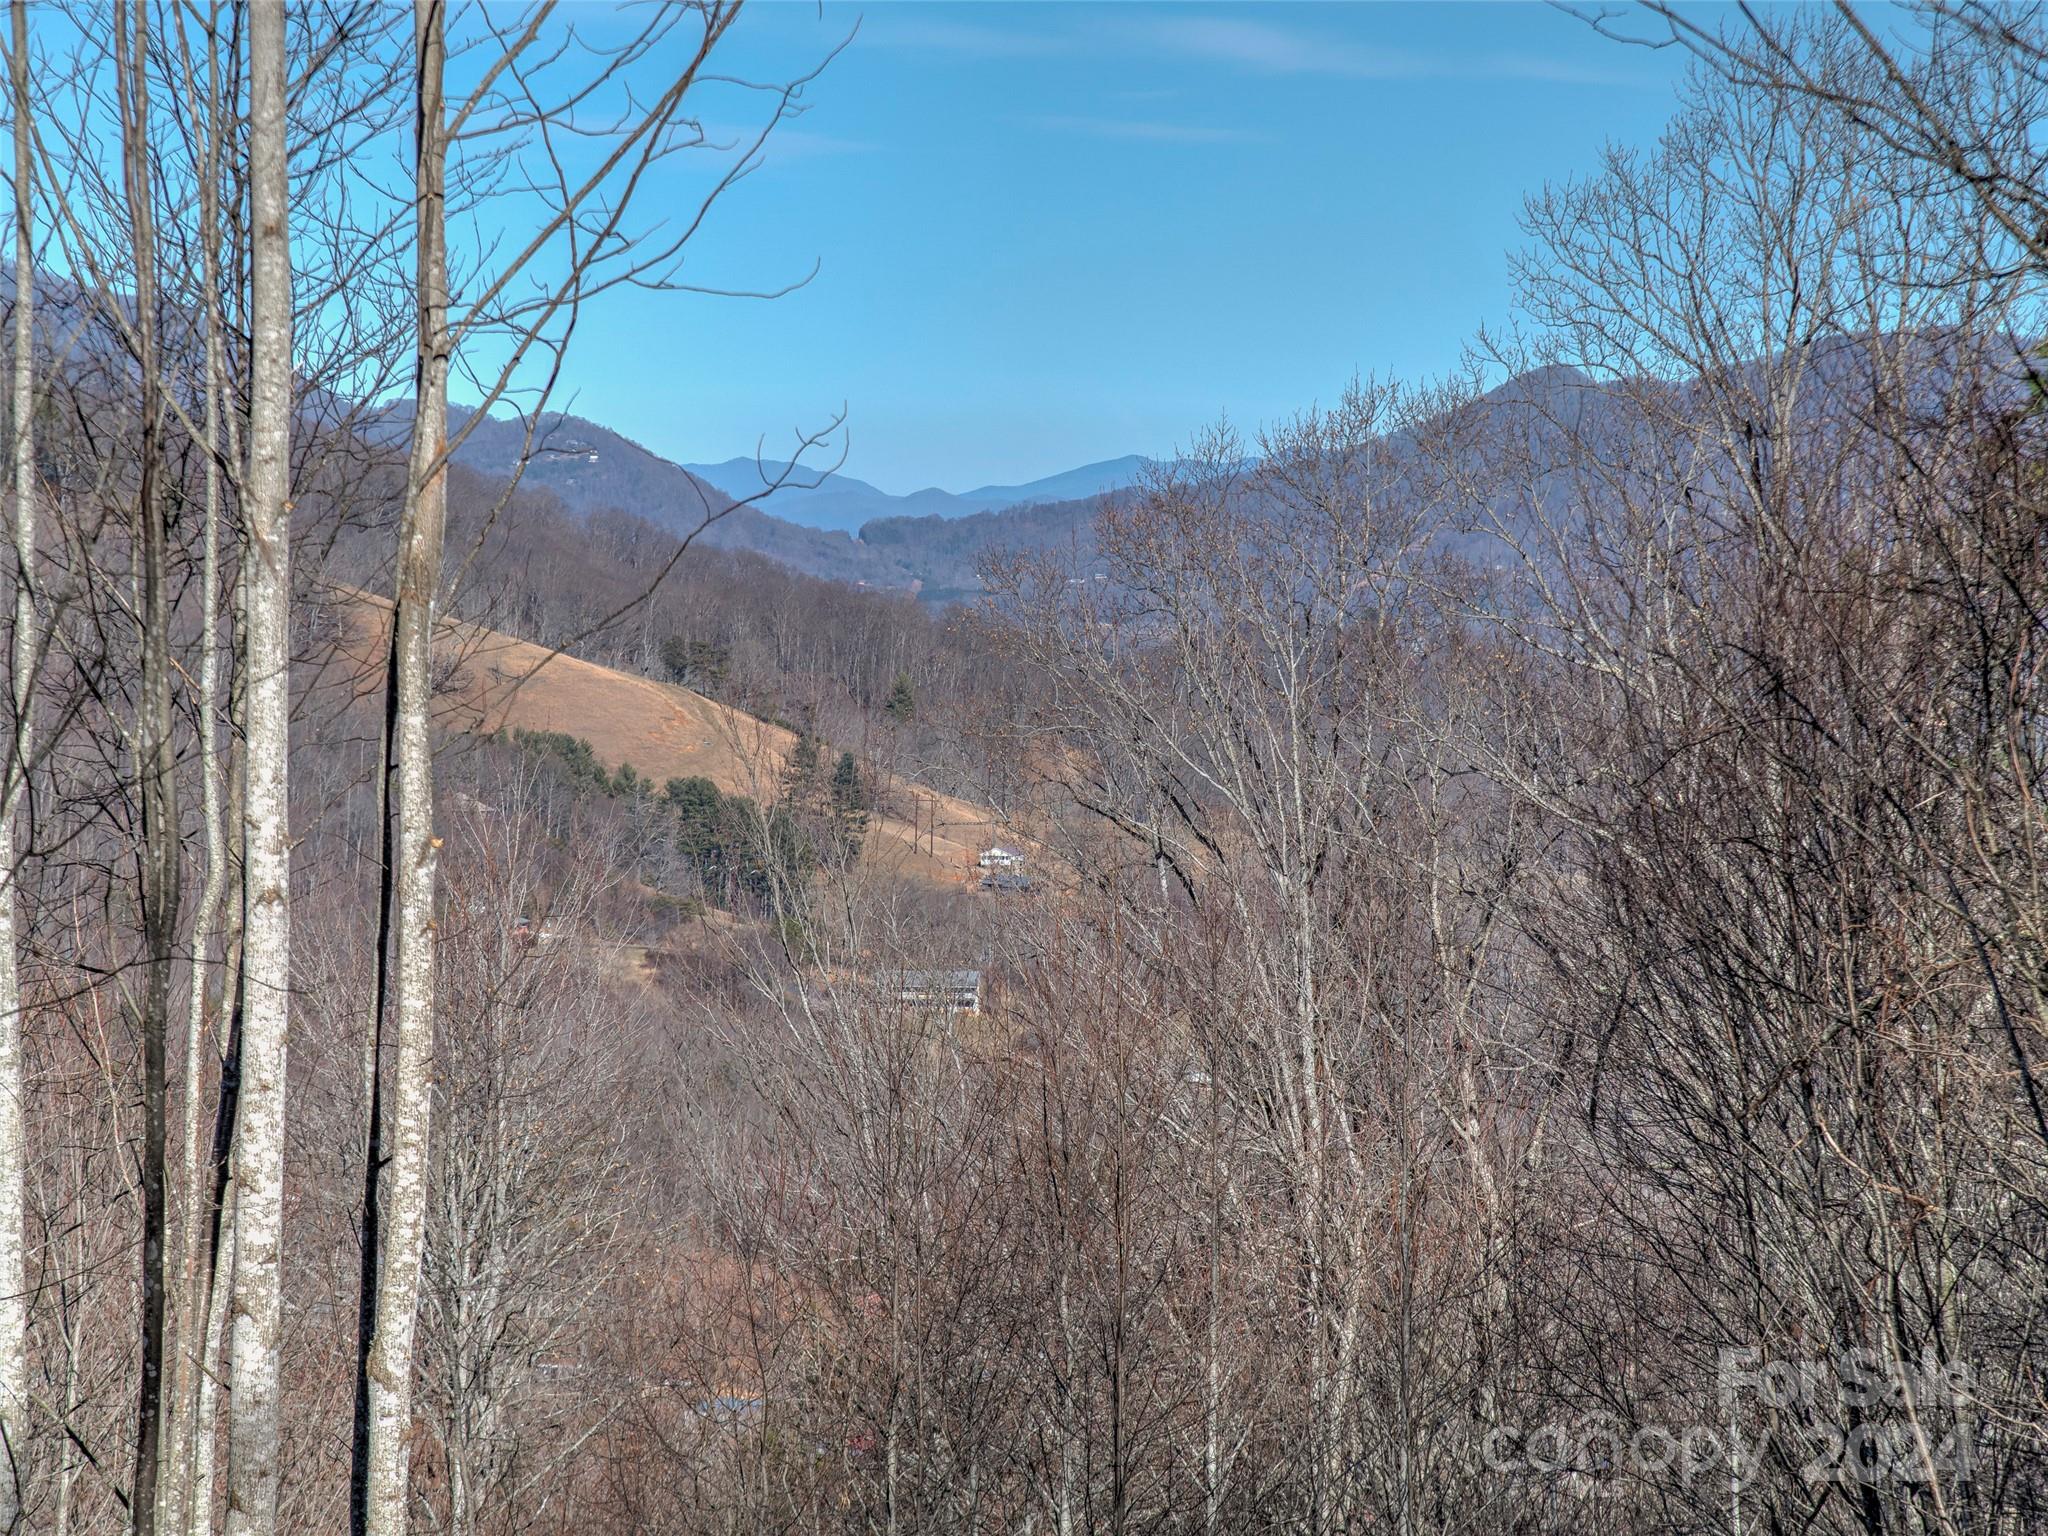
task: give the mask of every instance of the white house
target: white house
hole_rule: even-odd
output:
[[[957,970],[908,970],[893,974],[894,988],[898,1002],[913,1008],[977,1015],[981,1012],[981,974],[978,970],[961,969]]]

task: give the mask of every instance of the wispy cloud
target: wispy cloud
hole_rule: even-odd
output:
[[[1173,122],[1056,114],[1027,117],[1020,120],[1025,126],[1101,139],[1180,144],[1210,144],[1264,142],[1266,136],[1240,129]]]
[[[1132,23],[1150,47],[1196,59],[1233,64],[1261,73],[1315,75],[1365,79],[1514,79],[1576,85],[1616,85],[1632,83],[1632,76],[1538,55],[1475,51],[1439,55],[1401,48],[1358,46],[1308,29],[1283,26],[1266,21],[1207,16],[1184,16]]]
[[[1041,57],[1073,52],[1077,42],[1070,34],[1028,31],[934,17],[896,17],[869,27],[865,36],[886,46],[922,49],[975,58]]]
[[[870,141],[778,125],[768,136],[765,153],[771,158],[785,161],[829,158],[875,152],[880,146]]]
[[[871,153],[882,147],[871,141],[805,129],[786,121],[773,127],[759,148],[761,164],[787,164]],[[706,122],[703,126],[705,148],[734,155],[753,147],[760,134],[759,126]]]
[[[1059,23],[1042,27],[1002,26],[930,14],[897,14],[869,26],[864,36],[883,45],[940,52],[967,59],[1022,59],[1088,54],[1165,55],[1232,65],[1257,73],[1381,80],[1514,80],[1584,86],[1623,86],[1642,82],[1626,72],[1531,52],[1467,50],[1433,52],[1352,42],[1317,28],[1248,17],[1210,14],[1146,16],[1135,8],[1070,27],[1058,7],[1042,7],[1036,17],[1060,17]]]

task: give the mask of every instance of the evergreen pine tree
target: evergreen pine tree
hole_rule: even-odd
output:
[[[842,751],[830,781],[830,797],[837,824],[838,839],[848,859],[857,858],[863,842],[868,819],[869,797],[858,764],[851,751]]]
[[[915,696],[908,674],[898,673],[884,709],[885,713],[894,721],[900,724],[908,723],[914,718],[916,706]]]
[[[799,733],[784,768],[782,799],[787,803],[801,803],[811,799],[818,785],[820,758],[818,739],[808,730]]]

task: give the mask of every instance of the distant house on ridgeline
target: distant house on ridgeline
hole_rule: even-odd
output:
[[[985,849],[979,856],[979,866],[986,871],[998,871],[1021,874],[1025,866],[1025,857],[1020,851],[999,845]]]

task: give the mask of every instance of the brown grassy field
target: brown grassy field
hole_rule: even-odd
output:
[[[726,792],[769,801],[796,739],[794,733],[685,688],[595,665],[480,626],[448,622],[437,640],[437,659],[446,672],[439,717],[444,728],[476,733],[515,729],[561,732],[585,739],[608,773],[627,763],[657,786],[671,778],[702,776]],[[1015,840],[987,809],[904,780],[891,780],[883,797],[890,812],[872,815],[863,855],[865,866],[927,887],[971,889],[979,880],[978,854],[993,842]],[[389,611],[389,601],[363,596],[343,649],[354,665],[371,674],[380,663]]]

